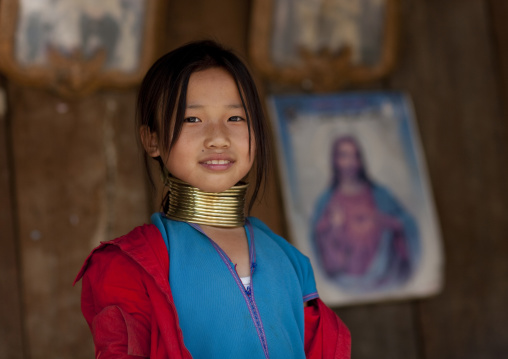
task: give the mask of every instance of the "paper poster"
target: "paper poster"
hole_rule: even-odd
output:
[[[311,259],[320,296],[328,305],[342,305],[432,295],[441,288],[443,259],[439,227],[422,150],[410,99],[403,93],[341,93],[343,94],[274,96],[268,99],[277,140],[283,193],[291,239],[298,248]]]

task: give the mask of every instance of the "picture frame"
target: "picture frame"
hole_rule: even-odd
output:
[[[395,66],[398,42],[399,22],[398,16],[399,0],[321,0],[317,1],[299,0],[254,0],[249,45],[249,55],[254,68],[269,82],[300,88],[312,92],[327,92],[340,90],[345,87],[375,81],[387,75]]]
[[[409,95],[398,92],[347,92],[327,95],[273,95],[267,100],[277,140],[283,199],[290,237],[293,243],[311,260],[320,297],[329,305],[336,306],[405,298],[429,296],[438,292],[443,285],[443,258],[440,229],[422,149]]]
[[[50,0],[13,0],[0,2],[0,69],[6,77],[19,84],[50,89],[65,97],[82,96],[101,88],[123,88],[133,86],[139,83],[156,56],[156,32],[160,25],[163,0],[135,0],[123,1],[117,0],[105,1],[93,0],[86,2],[72,2],[64,0],[48,1]]]

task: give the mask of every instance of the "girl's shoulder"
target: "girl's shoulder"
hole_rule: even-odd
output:
[[[145,267],[150,264],[145,262],[148,260],[151,262],[157,261],[163,265],[168,261],[167,256],[162,255],[165,251],[165,246],[160,233],[156,226],[150,224],[146,224],[141,226],[136,227],[130,232],[122,236],[109,241],[100,242],[100,245],[93,249],[86,259],[74,282],[74,284],[80,280],[90,268],[93,264],[94,270],[99,272],[114,267]]]

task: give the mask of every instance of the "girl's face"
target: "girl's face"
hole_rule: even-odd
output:
[[[236,84],[233,78],[226,70],[219,68],[212,68],[193,73],[189,79],[186,102],[185,119],[179,136],[168,156],[162,153],[162,157],[165,161],[165,166],[172,175],[206,192],[221,192],[230,188],[247,175],[252,166],[255,155],[255,142],[253,137],[249,148],[249,131],[246,116]]]

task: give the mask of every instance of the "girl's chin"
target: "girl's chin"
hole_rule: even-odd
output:
[[[209,181],[203,183],[203,181],[183,181],[188,183],[192,186],[198,189],[203,192],[213,193],[217,193],[225,191],[229,189],[233,186],[236,184],[231,184],[227,182],[218,183],[217,181],[213,182]]]
[[[225,176],[208,176],[204,175],[200,178],[196,178],[196,175],[192,178],[188,178],[187,180],[179,178],[179,179],[204,192],[213,193],[218,193],[223,192],[231,188],[241,181],[245,179],[245,176],[236,181],[236,176],[233,176],[233,179],[230,175],[226,180]],[[174,177],[178,178],[177,176]]]

